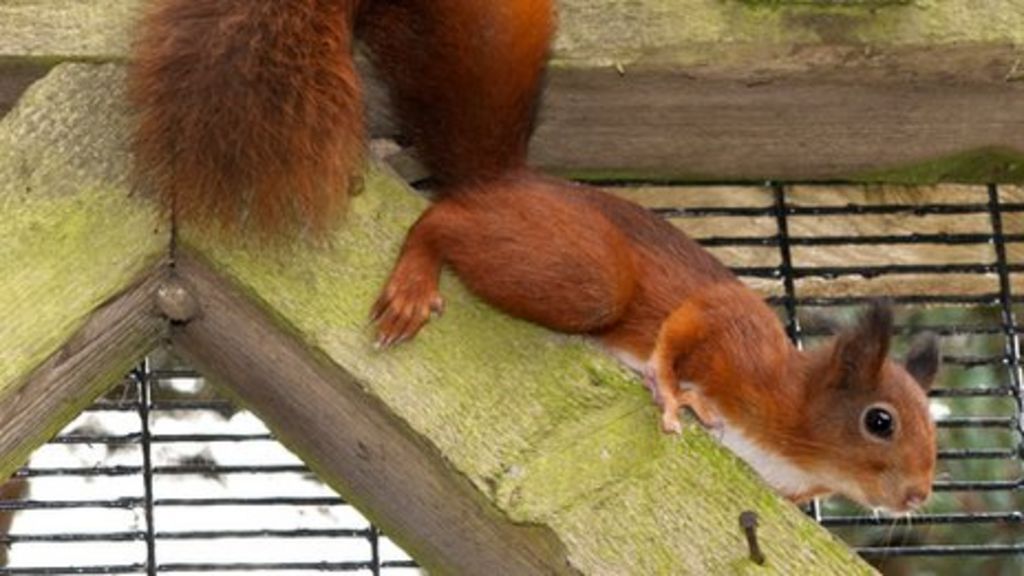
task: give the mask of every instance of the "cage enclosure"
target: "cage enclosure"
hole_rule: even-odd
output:
[[[654,210],[697,239],[770,301],[798,345],[813,345],[872,296],[896,301],[896,353],[923,328],[939,333],[946,367],[930,401],[939,427],[939,467],[931,505],[908,520],[881,518],[833,500],[803,511],[781,500],[703,430],[690,424],[678,439],[658,434],[655,410],[637,378],[578,338],[560,336],[499,314],[468,295],[452,277],[442,278],[449,309],[411,345],[382,353],[371,346],[366,315],[406,230],[428,203],[414,190],[423,173],[396,144],[381,144],[344,224],[325,246],[259,245],[175,227],[143,191],[132,190],[123,63],[136,2],[25,1],[0,5],[0,474],[9,479],[0,502],[0,540],[13,548],[7,573],[159,573],[217,571],[416,570],[382,542],[381,530],[427,569],[441,573],[706,574],[765,570],[791,574],[837,574],[915,571],[1018,574],[1024,564],[1020,315],[1024,301],[1024,63],[1024,8],[1018,0],[994,0],[982,11],[967,0],[884,2],[565,0],[532,162],[549,171],[589,181]],[[315,506],[312,515],[337,516],[344,502],[373,520],[277,529],[266,524],[271,506]],[[171,429],[165,411],[191,407],[263,421],[268,429]],[[265,479],[261,495],[205,497],[168,478],[197,476],[229,486],[238,473]],[[180,561],[174,552],[204,538],[253,550],[251,561],[206,557]],[[59,524],[103,508],[128,514],[127,528],[83,532]],[[70,565],[59,551],[101,543],[124,543],[124,554]],[[69,465],[46,459],[50,439],[76,455],[100,447],[116,461]],[[766,569],[753,563],[738,515],[756,511]],[[373,97],[368,116],[378,143],[398,137]],[[279,441],[297,456],[268,452],[253,464],[236,461],[252,445]],[[131,419],[133,428],[100,428],[88,415],[106,411]],[[251,525],[228,525],[217,506],[246,506]],[[185,385],[193,369],[218,387],[213,400]],[[17,564],[17,555],[32,546],[52,553],[49,563]],[[57,499],[43,491],[45,483],[70,480],[82,488]],[[120,497],[95,496],[94,484],[131,483]],[[199,528],[173,524],[171,509],[213,524]],[[297,553],[304,539],[325,539],[329,553]],[[298,475],[303,494],[287,494],[278,473]],[[297,551],[289,560],[268,556],[273,545]],[[209,443],[163,460],[174,445]],[[348,541],[361,547],[352,559],[335,555]],[[56,519],[50,528],[31,524],[43,512]]]

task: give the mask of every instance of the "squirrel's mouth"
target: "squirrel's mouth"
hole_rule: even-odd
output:
[[[922,508],[928,499],[928,495],[892,499],[894,498],[888,497],[874,499],[854,499],[873,511],[876,516],[895,516],[908,517]]]

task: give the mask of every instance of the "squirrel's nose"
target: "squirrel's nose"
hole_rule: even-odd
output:
[[[913,487],[907,490],[904,497],[904,507],[908,510],[914,510],[920,508],[928,498],[930,494],[930,486],[924,489],[917,487]]]

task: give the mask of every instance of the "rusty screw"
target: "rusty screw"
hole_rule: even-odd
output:
[[[750,560],[759,565],[763,565],[766,559],[759,546],[757,536],[758,518],[756,512],[750,511],[745,511],[740,514],[739,520],[740,526],[744,531],[748,544]]]

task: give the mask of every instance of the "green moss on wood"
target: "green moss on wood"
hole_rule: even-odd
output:
[[[40,446],[54,437],[115,383],[122,381],[130,369],[137,364],[142,357],[158,343],[154,340],[143,340],[125,348],[119,356],[107,356],[107,362],[100,373],[96,374],[87,384],[67,397],[67,401],[59,404],[59,409],[38,417],[37,421],[39,425],[28,439],[13,450],[0,452],[0,478],[7,479],[19,468],[25,465],[31,456]],[[0,398],[9,390],[11,382],[0,377]],[[6,297],[0,286],[0,301]]]
[[[59,67],[27,93],[18,106],[0,122],[0,211],[5,219],[0,229],[0,352],[0,395],[57,350],[98,306],[125,289],[167,255],[169,233],[151,202],[130,196],[127,185],[126,120],[120,97],[123,72],[112,66],[67,65]]]
[[[1024,183],[1024,153],[1005,147],[985,147],[927,160],[915,164],[889,167],[841,176],[835,179],[853,182],[902,184],[907,185],[929,185],[941,183]],[[684,171],[659,173],[653,176],[643,171],[624,168],[619,170],[555,171],[568,178],[593,182],[628,181],[639,181],[651,183],[704,182],[721,182],[722,176],[715,174],[704,174]]]
[[[679,440],[658,432],[655,412],[640,382],[581,339],[555,334],[498,313],[472,297],[450,276],[443,277],[442,290],[448,304],[444,317],[432,321],[414,342],[384,352],[374,349],[367,313],[390,269],[405,231],[427,204],[386,174],[371,168],[363,195],[355,198],[344,226],[325,248],[301,244],[251,246],[213,238],[199,230],[185,229],[180,236],[182,247],[219,271],[257,302],[285,329],[355,376],[366,389],[439,450],[440,454],[514,521],[552,526],[568,547],[571,562],[584,573],[677,574],[743,570],[746,551],[736,524],[740,509],[751,508],[762,514],[767,537],[778,541],[772,562],[780,573],[855,573],[868,570],[850,552],[788,503],[782,502],[752,477],[750,472],[699,430],[691,429]],[[326,478],[344,492],[344,478]],[[796,547],[790,538],[801,533]]]
[[[6,0],[0,3],[0,56],[24,58],[110,60],[124,58],[128,50],[131,26],[143,1],[138,0]]]
[[[887,168],[854,175],[851,180],[869,182],[883,182],[905,184],[931,184],[943,182],[1016,183],[1024,181],[1024,153],[1007,148],[994,147],[963,152],[907,166]]]
[[[699,62],[707,51],[726,45],[788,46],[842,41],[869,44],[879,48],[894,46],[972,44],[1024,44],[1024,14],[1017,0],[988,0],[980,10],[974,0],[850,0],[843,2],[819,0],[559,0],[561,28],[555,57],[574,63],[603,64],[641,60],[672,62]],[[16,0],[0,3],[0,56],[42,56],[65,58],[122,58],[128,53],[131,26],[137,16],[142,0]]]
[[[734,60],[727,52],[739,48],[740,60],[753,64],[775,54],[786,54],[786,47],[800,46],[803,50],[817,45],[840,44],[869,45],[878,50],[897,47],[969,44],[1024,45],[1024,14],[1018,0],[989,0],[981,10],[973,0],[916,0],[912,3],[883,6],[862,4],[831,5],[806,3],[769,5],[731,0],[605,0],[560,0],[562,26],[556,48],[556,58],[573,66],[645,63],[678,64],[701,64],[712,67],[723,57]],[[743,46],[758,46],[760,51],[744,52]]]

